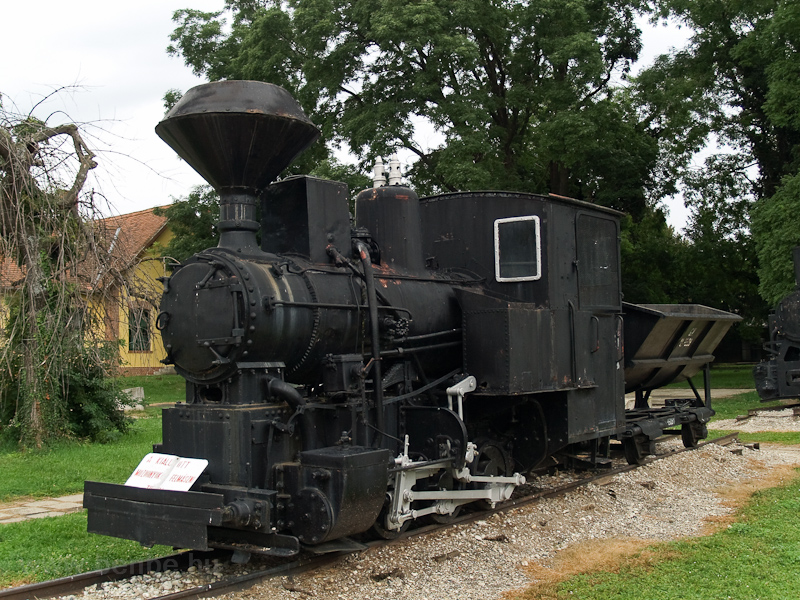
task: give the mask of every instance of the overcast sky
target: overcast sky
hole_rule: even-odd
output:
[[[172,198],[184,196],[193,186],[204,182],[155,135],[154,128],[164,114],[162,97],[169,88],[184,90],[201,82],[179,58],[167,56],[166,48],[175,25],[171,20],[174,10],[185,8],[213,11],[224,6],[224,0],[137,0],[133,2],[116,2],[112,0],[17,0],[4,3],[0,11],[3,32],[0,36],[0,90],[5,108],[27,114],[38,102],[58,88],[68,87],[36,108],[34,115],[52,125],[68,122],[86,123],[87,141],[98,152],[98,164],[86,189],[94,189],[108,198],[111,212],[124,213],[170,203]],[[684,39],[682,32],[658,27],[647,32],[643,64]],[[680,228],[686,218],[681,206],[671,205],[672,223]]]
[[[194,185],[202,183],[202,179],[156,136],[154,128],[164,114],[162,97],[169,88],[186,89],[201,82],[180,59],[167,56],[166,49],[174,25],[171,18],[174,11],[189,6],[203,10],[214,10],[222,6],[224,0],[137,0],[133,2],[118,2],[109,0],[18,0],[4,3],[0,11],[3,33],[0,37],[0,54],[3,58],[0,80],[4,108],[27,114],[34,105],[57,88],[74,86],[57,94],[37,108],[34,114],[52,125],[68,122],[85,123],[90,145],[97,151],[99,164],[87,185],[106,196],[115,212],[125,213],[170,203],[170,198],[183,196]]]

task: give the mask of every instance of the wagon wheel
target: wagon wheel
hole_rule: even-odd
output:
[[[692,423],[686,423],[681,426],[681,436],[683,444],[685,448],[692,448],[697,447],[699,441],[708,435],[707,425],[694,422]]]
[[[478,444],[477,454],[469,468],[473,475],[486,476],[506,476],[510,474],[512,467],[512,463],[508,454],[499,442],[489,440]],[[488,509],[492,508],[491,503],[486,500],[479,500],[475,502],[480,508]],[[480,484],[479,482],[478,487],[486,487],[491,484]]]
[[[637,442],[635,438],[627,438],[623,440],[623,449],[626,461],[630,465],[638,465],[642,463],[645,456],[640,445]]]

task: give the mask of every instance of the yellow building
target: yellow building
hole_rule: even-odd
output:
[[[97,250],[105,258],[85,261],[76,275],[79,284],[89,295],[91,308],[104,328],[105,332],[99,332],[105,340],[119,342],[119,363],[121,374],[150,374],[164,367],[160,361],[166,356],[155,324],[163,285],[158,279],[166,274],[166,259],[160,255],[172,236],[165,217],[153,215],[153,208],[141,211],[107,218],[93,222]],[[8,291],[17,287],[24,278],[24,274],[11,260],[0,261],[0,328],[6,323],[7,309],[3,297]]]
[[[98,222],[116,273],[120,273],[121,277],[106,282],[102,296],[105,307],[105,339],[110,340],[120,340],[120,367],[123,375],[148,374],[165,367],[160,361],[166,356],[155,322],[163,285],[157,278],[166,276],[166,259],[160,254],[172,236],[165,217],[153,215],[153,208],[142,211],[111,217]]]
[[[5,327],[8,316],[8,307],[5,301],[5,296],[7,292],[15,287],[22,280],[23,276],[22,272],[13,261],[6,259],[0,261],[0,330]],[[3,338],[2,331],[0,331],[0,344],[3,344]]]

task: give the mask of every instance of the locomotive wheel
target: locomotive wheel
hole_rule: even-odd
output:
[[[401,535],[407,531],[410,525],[411,521],[405,521],[399,530],[389,529],[387,521],[390,504],[390,498],[387,493],[384,504],[376,520],[368,530],[373,536],[381,539],[390,540],[396,539]]]
[[[478,444],[478,449],[477,454],[470,468],[473,475],[486,476],[506,476],[510,474],[512,466],[510,458],[505,450],[499,442],[491,441],[486,441]],[[493,507],[490,502],[486,500],[477,500],[476,505],[485,509],[489,509]],[[490,484],[476,484],[479,486],[487,486]]]
[[[708,433],[707,426],[704,424],[695,423],[686,423],[681,426],[681,436],[683,444],[685,448],[692,448],[697,447],[699,441],[707,437]]]
[[[444,472],[440,477],[437,483],[434,487],[438,490],[446,490],[463,489],[463,484],[455,481],[450,473]],[[463,505],[458,505],[452,513],[448,514],[434,514],[428,515],[433,522],[440,524],[447,524],[452,522],[460,513]]]

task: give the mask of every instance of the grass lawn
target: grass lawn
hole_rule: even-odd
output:
[[[599,571],[582,574],[545,588],[534,587],[514,596],[514,600],[577,598],[584,600],[608,600],[620,598],[646,598],[650,600],[667,600],[678,599],[711,600],[734,598],[738,600],[781,600],[800,597],[800,508],[799,490],[800,476],[779,487],[757,492],[729,527],[710,536],[652,546],[624,560],[617,572]]]
[[[762,403],[756,392],[750,392],[726,398],[714,400],[712,406],[716,413],[708,427],[714,429],[714,421],[733,419],[739,415],[746,415],[749,409],[757,409],[761,407],[772,406],[780,404],[778,401]],[[800,445],[800,432],[763,432],[753,433],[739,432],[739,440],[745,443],[761,442],[791,445]],[[711,439],[734,431],[714,430],[708,435]]]
[[[143,387],[145,394],[145,404],[156,404],[177,402],[185,400],[185,380],[177,375],[151,375],[149,376],[140,376],[124,377],[119,379],[120,384],[123,389],[128,388]]]
[[[61,442],[45,450],[24,452],[14,451],[0,453],[0,501],[7,501],[20,496],[48,497],[66,495],[82,492],[84,479],[123,483],[143,457],[152,450],[152,445],[161,440],[161,419],[154,417],[135,419],[128,432],[115,441],[104,444]]]
[[[746,415],[749,409],[756,409],[763,406],[770,406],[779,404],[779,401],[762,404],[758,395],[755,391],[753,391],[726,398],[712,400],[712,408],[716,411],[715,420],[726,419],[733,419],[739,415]]]
[[[134,542],[86,533],[87,521],[85,511],[64,516],[0,525],[0,587],[12,587],[32,583],[166,555],[172,552],[171,547],[157,546],[147,549]]]
[[[727,364],[723,363],[717,364],[712,363],[710,371],[710,378],[712,387],[720,389],[755,389],[755,384],[753,376],[753,364]],[[704,385],[702,371],[691,378],[698,390],[702,392]],[[690,388],[688,382],[684,381],[679,383],[669,384],[666,388]]]
[[[147,409],[134,420],[128,432],[115,441],[104,444],[93,444],[70,440],[64,441],[42,450],[21,452],[15,448],[0,448],[0,502],[23,496],[46,497],[72,494],[82,492],[84,479],[120,483],[124,482],[145,454],[152,451],[152,445],[161,441],[161,408],[154,407]],[[177,376],[130,377],[121,379],[122,388],[144,387],[146,404],[181,401],[184,397],[184,380]]]
[[[43,450],[21,452],[14,448],[0,449],[0,502],[26,496],[43,497],[81,493],[85,479],[118,483],[124,482],[145,454],[152,451],[152,445],[161,441],[161,408],[153,407],[137,414],[128,432],[115,441],[104,444],[94,444],[77,441],[63,441]],[[171,548],[161,546],[145,549],[135,542],[87,533],[86,512],[64,516],[0,525],[0,587],[10,587],[170,554]],[[144,387],[146,405],[184,400],[184,380],[174,376],[123,377],[120,382],[123,388]]]

